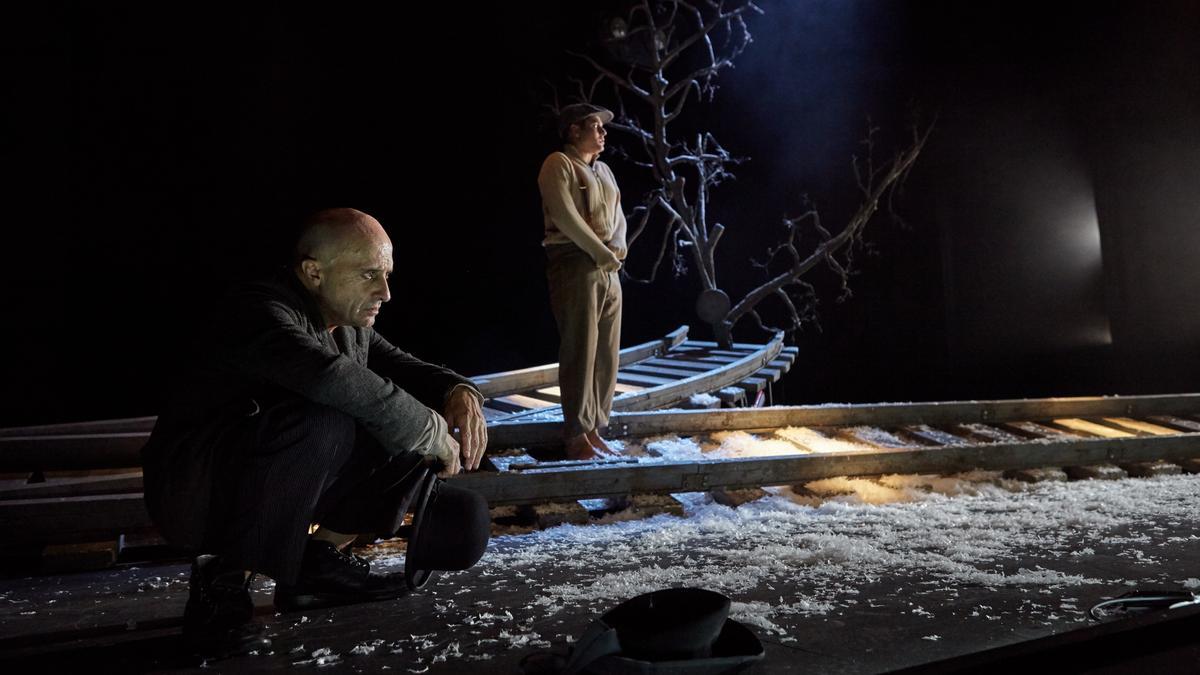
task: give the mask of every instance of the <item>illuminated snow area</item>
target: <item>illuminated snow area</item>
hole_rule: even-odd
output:
[[[957,476],[886,476],[876,480],[837,478],[813,482],[798,491],[777,487],[767,497],[735,509],[715,504],[704,494],[677,495],[687,514],[552,529],[494,539],[484,560],[468,574],[494,591],[521,586],[525,605],[505,608],[512,618],[498,619],[499,608],[473,605],[450,594],[444,619],[470,627],[481,621],[506,625],[505,638],[462,648],[467,659],[489,659],[514,646],[562,646],[574,636],[538,633],[556,616],[597,615],[626,598],[659,588],[689,585],[721,591],[733,599],[733,617],[752,626],[763,638],[788,644],[804,634],[804,622],[879,604],[862,589],[882,581],[913,578],[924,593],[940,594],[943,599],[910,602],[909,614],[929,620],[946,611],[938,604],[964,590],[1015,589],[1032,594],[1020,611],[1023,620],[1047,626],[1083,622],[1088,603],[1073,595],[1094,596],[1097,585],[1114,589],[1109,596],[1137,583],[1196,588],[1195,574],[1171,580],[1154,575],[1157,523],[1191,522],[1200,511],[1200,477],[1190,475],[1113,481],[1051,482],[1033,485],[1003,480],[994,472],[974,472]],[[1090,546],[1116,547],[1146,573],[1136,579],[1073,572],[1095,552]],[[978,621],[1000,621],[1000,612],[983,602],[961,610]],[[707,453],[734,451],[747,439],[730,433]],[[664,454],[693,452],[684,441],[656,440]],[[778,448],[774,439],[759,448],[741,447],[743,451],[765,455]],[[452,593],[457,579],[449,574],[439,583],[439,593]],[[400,565],[402,557],[378,562]],[[1198,537],[1170,537],[1170,543]]]

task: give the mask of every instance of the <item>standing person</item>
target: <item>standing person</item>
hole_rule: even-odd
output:
[[[538,179],[543,205],[548,280],[551,304],[560,335],[559,381],[564,419],[564,445],[568,459],[585,459],[613,454],[598,431],[607,425],[616,383],[620,334],[622,296],[618,272],[627,253],[626,220],[621,207],[620,193],[610,168],[598,159],[605,147],[606,125],[614,116],[608,109],[581,102],[562,108],[557,129],[564,143],[562,150],[551,153],[542,164]]]

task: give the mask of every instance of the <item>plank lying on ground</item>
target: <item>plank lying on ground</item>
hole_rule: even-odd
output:
[[[610,433],[616,437],[677,433],[682,434],[726,430],[750,430],[794,426],[841,426],[868,425],[890,427],[915,424],[952,425],[1069,417],[1145,417],[1159,415],[1175,415],[1200,409],[1200,394],[1096,397],[905,403],[890,403],[776,407],[755,409],[724,409],[717,411],[686,411],[615,413],[610,420]],[[528,444],[550,444],[558,441],[561,435],[557,423],[533,422],[514,422],[495,425],[489,428],[489,445],[497,448]]]
[[[141,432],[149,433],[153,427],[157,418],[153,416],[144,417],[104,420],[18,427],[0,428],[0,438],[35,436],[52,436],[90,434],[134,433]]]
[[[1111,439],[1107,438],[850,452],[620,466],[602,466],[581,470],[566,467],[533,472],[474,473],[451,478],[455,485],[477,490],[494,506],[619,496],[634,493],[663,493],[701,491],[719,487],[736,488],[799,484],[830,477],[922,473],[952,473],[974,469],[1004,470],[1048,466],[1082,466],[1162,460],[1181,462],[1200,457],[1200,432],[1173,436]],[[140,493],[104,496],[0,501],[0,538],[21,540],[70,541],[83,537],[134,531],[150,527]]]
[[[150,436],[148,432],[65,435],[11,437],[0,438],[0,466],[5,471],[47,471],[76,469],[137,467],[141,465],[140,450]]]
[[[624,467],[600,467],[584,471],[559,470],[534,473],[510,473],[488,476],[477,474],[454,477],[455,484],[480,491],[492,505],[618,496],[627,493],[700,491],[718,487],[739,488],[802,483],[829,477],[888,474],[951,473],[975,469],[1002,470],[1048,466],[1074,466],[1161,460],[1176,461],[1200,456],[1200,433],[1177,436],[1111,439],[1107,438],[966,446],[935,447],[844,453],[828,453],[781,457],[707,460],[691,463],[646,464]]]
[[[126,473],[95,476],[88,476],[65,478],[54,478],[38,483],[29,483],[0,489],[0,500],[42,498],[50,498],[131,492],[139,492],[143,489],[142,472],[139,470]]]
[[[102,539],[106,536],[150,529],[152,525],[144,504],[141,492],[112,495],[0,501],[0,536],[7,541],[51,543],[64,543]]]

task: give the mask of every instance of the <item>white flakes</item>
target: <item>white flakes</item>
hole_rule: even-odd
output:
[[[770,456],[783,456],[804,454],[804,452],[788,441],[774,438],[763,438],[743,431],[716,432],[710,437],[719,443],[718,447],[704,452],[708,458],[760,457]]]
[[[543,640],[539,634],[531,631],[527,633],[513,634],[506,630],[502,630],[499,635],[500,640],[508,640],[507,649],[524,648],[544,648],[549,647],[551,643],[547,640]]]
[[[350,652],[352,655],[363,656],[367,656],[373,653],[379,647],[385,643],[385,640],[381,639],[376,639],[369,642],[363,642],[356,645]]]
[[[716,396],[705,393],[693,394],[689,399],[690,404],[697,407],[704,407],[719,406],[721,400]]]
[[[292,662],[292,665],[315,665],[319,667],[334,665],[341,662],[340,656],[332,651],[331,648],[320,648],[312,652],[309,659]],[[298,651],[293,648],[292,652]]]
[[[439,653],[434,656],[431,663],[438,663],[445,662],[449,657],[460,658],[462,655],[459,642],[451,642]]]
[[[936,634],[932,634],[930,635],[924,636],[920,639],[930,641],[937,641],[941,639],[941,636]]]

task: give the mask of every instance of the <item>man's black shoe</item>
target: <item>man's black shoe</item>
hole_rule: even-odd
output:
[[[272,641],[265,635],[265,626],[253,618],[254,606],[249,591],[250,580],[242,570],[221,570],[219,558],[209,555],[202,555],[193,562],[189,588],[189,597],[185,610],[183,635],[187,647],[201,656],[212,658],[223,658],[247,653],[256,650],[269,650]]]
[[[339,550],[333,544],[324,541],[310,540],[307,544],[298,581],[293,585],[277,584],[273,603],[281,611],[307,610],[352,603],[385,600],[401,596],[408,591],[402,574],[389,575],[371,574],[367,560]]]

